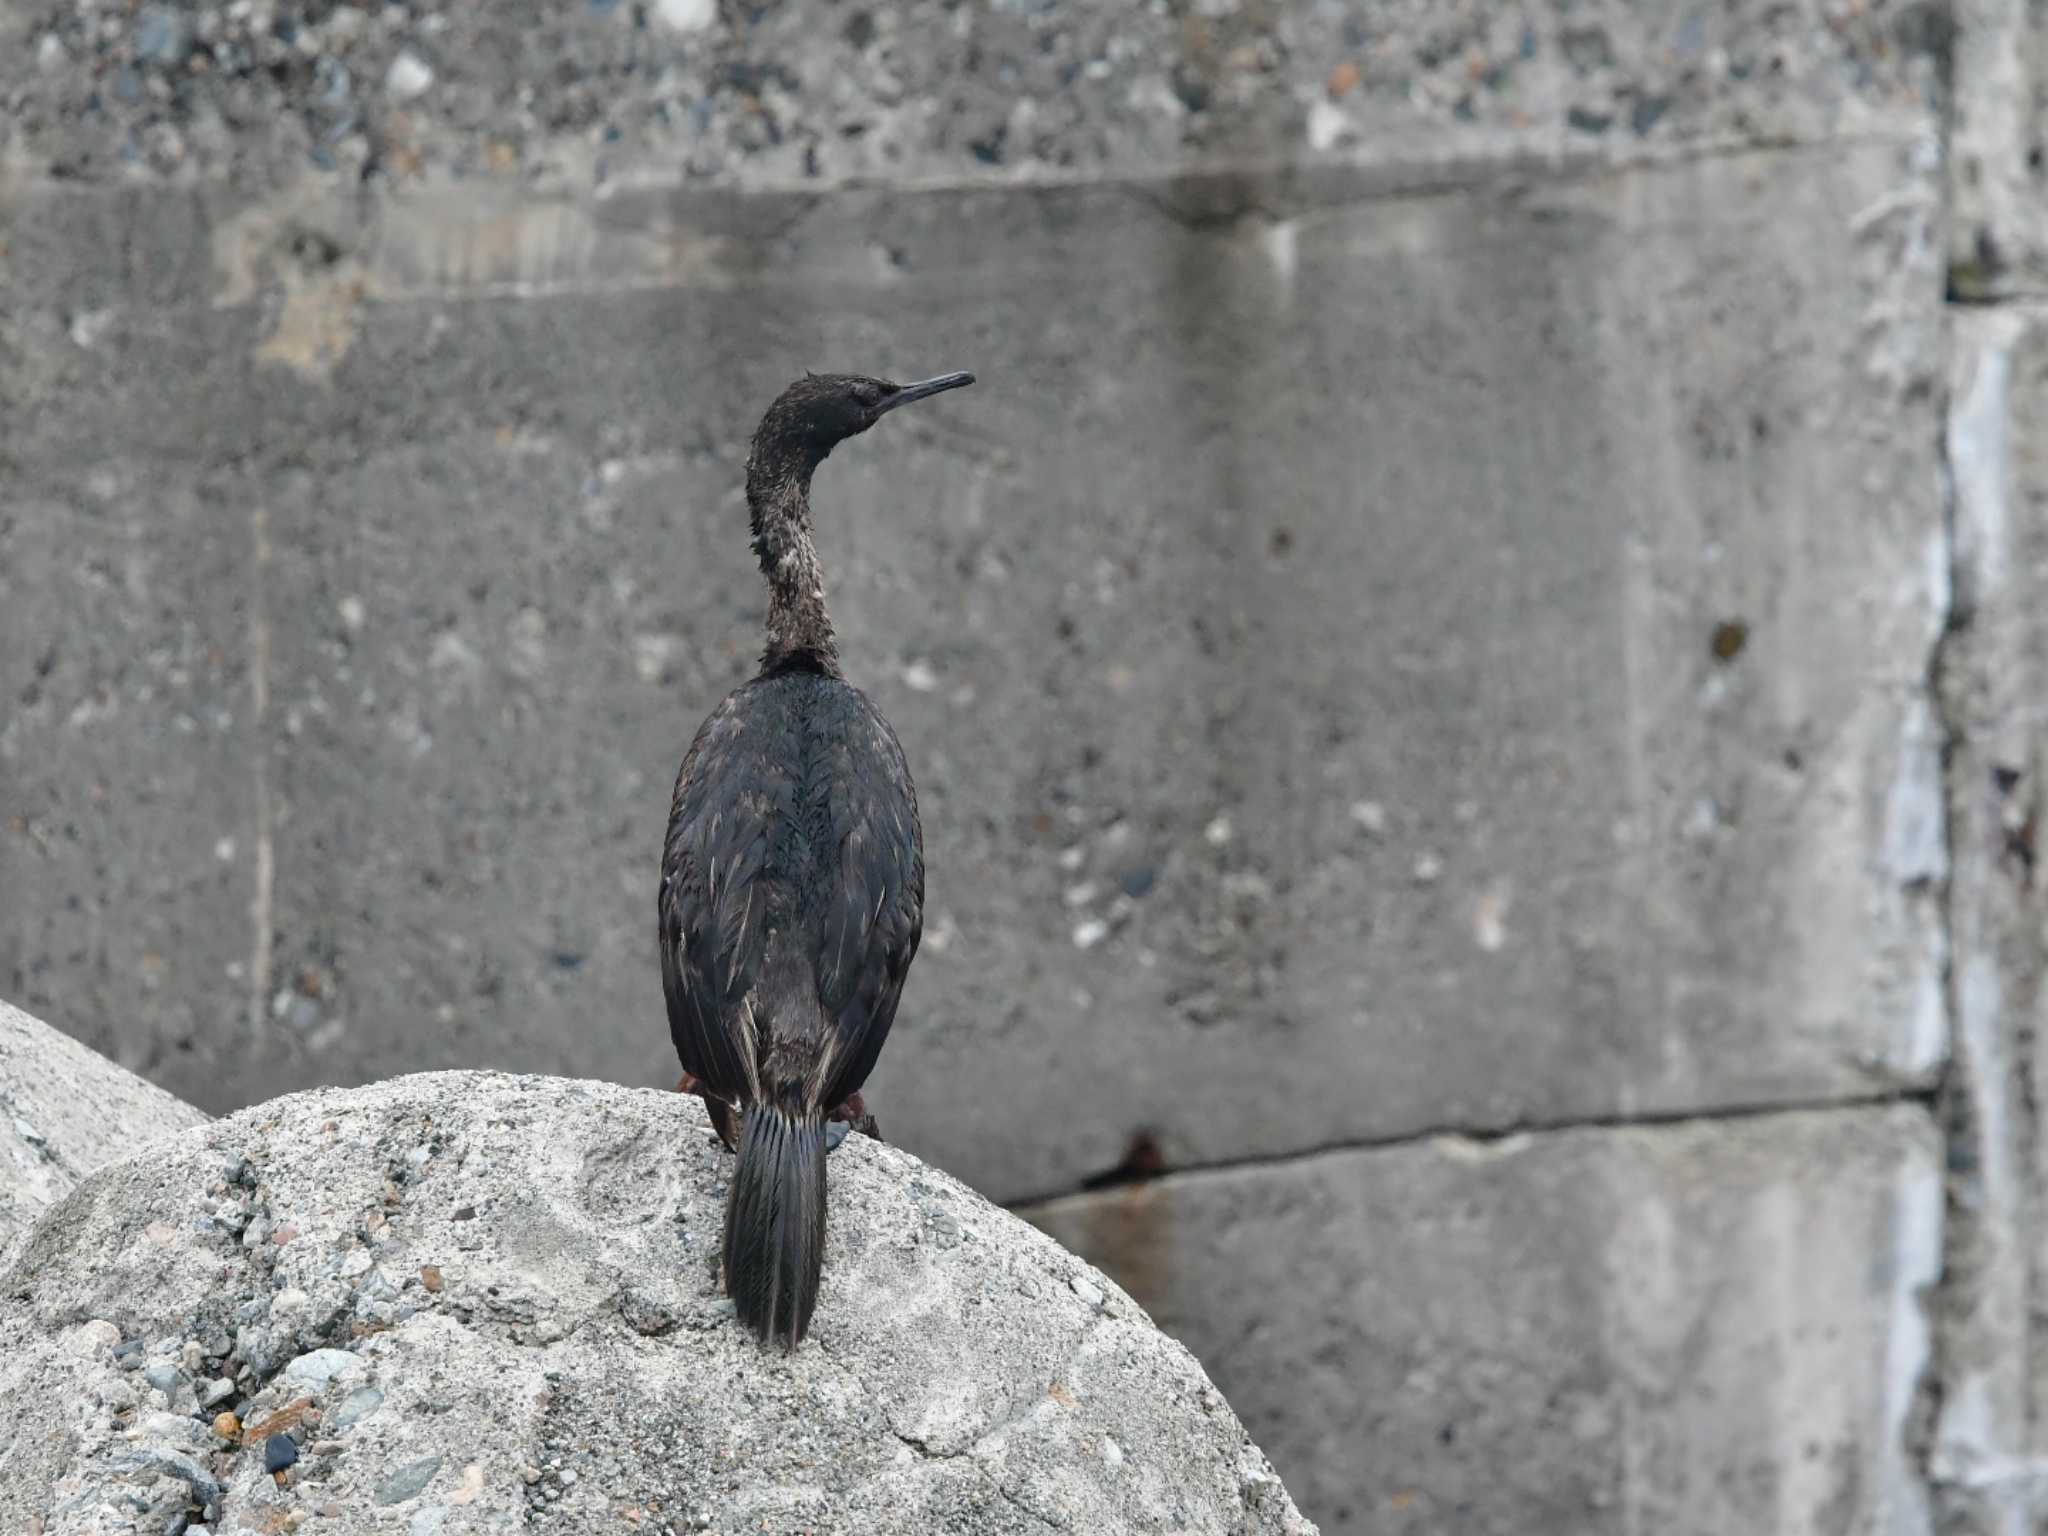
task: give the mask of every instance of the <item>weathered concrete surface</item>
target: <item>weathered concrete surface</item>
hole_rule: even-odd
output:
[[[836,455],[818,488],[848,666],[902,730],[926,805],[930,931],[875,1090],[890,1132],[999,1198],[1069,1187],[1149,1127],[1174,1165],[1459,1127],[1863,1096],[1927,1077],[1942,1057],[1938,744],[1924,683],[1946,598],[1937,481],[1940,298],[1935,189],[1915,141],[1743,156],[1420,193],[1396,171],[834,197],[625,192],[600,202],[449,188],[429,199],[237,207],[224,191],[12,193],[20,434],[0,555],[0,660],[17,707],[0,727],[15,829],[0,842],[0,978],[89,1040],[211,1108],[305,1081],[478,1061],[655,1083],[671,1071],[650,942],[654,854],[673,768],[702,713],[749,669],[761,607],[737,497],[742,443],[761,401],[804,364],[981,368],[982,388]]]
[[[1974,302],[2048,296],[2048,15],[2027,0],[1958,0],[1955,8],[1949,148],[1952,207],[1948,223],[1950,283],[1958,298]]]
[[[833,1157],[825,1288],[811,1338],[793,1357],[762,1349],[732,1326],[716,1275],[726,1156],[691,1099],[600,1084],[467,1073],[415,1076],[363,1090],[314,1092],[259,1106],[96,1174],[43,1219],[1,1286],[10,1302],[0,1319],[0,1527],[59,1535],[184,1529],[182,1515],[227,1530],[313,1529],[463,1533],[506,1529],[933,1533],[1079,1531],[1313,1533],[1192,1356],[1157,1331],[1121,1290],[1033,1230],[907,1154],[860,1138]],[[264,1472],[270,1437],[286,1436],[296,1455],[282,1486]]]
[[[1941,1137],[1923,1108],[1900,1106],[1529,1135],[1485,1143],[1456,1138],[1159,1180],[1033,1207],[1030,1218],[1065,1243],[1093,1251],[1160,1323],[1190,1343],[1250,1421],[1291,1486],[1331,1532],[1719,1536],[1738,1531],[1838,1536],[1929,1531],[1927,1500],[1909,1444],[1929,1335],[1923,1291],[1939,1279],[1943,1195]]]
[[[36,1217],[102,1164],[133,1153],[152,1140],[203,1122],[207,1116],[0,1000],[0,1264],[4,1262]]]
[[[1883,131],[1935,101],[1951,29],[1948,8],[1743,0],[1712,6],[1559,0],[1505,9],[1479,0],[1397,0],[1365,10],[1329,3],[1149,5],[1103,0],[811,4],[502,0],[485,7],[415,0],[377,7],[299,0],[235,4],[50,0],[0,11],[0,153],[38,173],[79,181],[230,177],[243,188],[294,180],[305,168],[376,186],[479,173],[598,186],[649,170],[699,181],[827,185],[850,178],[1009,177],[1108,168],[1126,171],[1225,155],[1438,157],[1586,147],[1609,153],[1701,142],[1806,142]]]
[[[1985,1533],[2030,1532],[2048,1515],[2048,1436],[2031,1407],[2048,1381],[2048,1347],[2038,1329],[2048,1282],[2040,1216],[2048,1171],[2037,1096],[2043,1077],[2043,911],[2037,869],[2043,767],[2044,630],[2040,595],[2048,586],[2048,455],[2039,433],[2048,416],[2048,309],[2009,305],[1957,314],[1946,455],[1952,488],[1957,618],[1942,652],[1941,694],[1950,741],[1949,814],[1955,857],[1949,902],[1954,948],[1955,1063],[1946,1094],[1952,1198],[1940,1334],[1942,1399],[1928,1464],[1950,1529]]]
[[[2042,981],[2048,970],[2048,923],[2036,870],[2045,752],[2042,591],[2048,584],[2048,459],[2040,437],[2048,406],[2048,220],[2043,149],[2048,120],[2048,37],[2040,7],[1973,0],[1958,7],[1949,144],[1949,264],[1953,349],[1945,443],[1955,607],[1936,671],[1946,741],[1948,819],[1954,860],[1948,898],[1953,1066],[1943,1090],[1950,1186],[1944,1278],[1937,1315],[1937,1403],[1925,1463],[1942,1528],[1971,1536],[2024,1536],[2048,1521],[2048,1434],[2040,1415],[2048,1358],[2039,1320],[2048,1314],[2048,1262],[2040,1220],[2048,1174],[2039,1103],[2048,1037]]]

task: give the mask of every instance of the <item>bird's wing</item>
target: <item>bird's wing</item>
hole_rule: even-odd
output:
[[[760,968],[767,916],[755,886],[769,859],[772,828],[793,793],[788,774],[751,746],[743,726],[742,689],[724,701],[703,724],[679,771],[665,845],[658,906],[661,967],[672,1037],[685,1069],[728,1098],[737,1098],[752,1078],[754,1053],[744,1043],[749,1024],[746,1000]]]
[[[924,893],[922,842],[914,788],[899,742],[886,722],[862,696],[856,720],[840,743],[828,793],[831,832],[839,848],[837,884],[826,904],[817,975],[820,1001],[835,1033],[823,1107],[832,1108],[861,1087],[872,1070],[893,1021],[904,981],[921,939]]]

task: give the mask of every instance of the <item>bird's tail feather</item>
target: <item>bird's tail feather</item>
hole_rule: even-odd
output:
[[[745,1108],[724,1228],[724,1280],[740,1321],[765,1343],[774,1338],[793,1351],[808,1327],[820,1285],[825,1228],[826,1156],[823,1116],[816,1109],[794,1111],[775,1104],[750,1103]]]

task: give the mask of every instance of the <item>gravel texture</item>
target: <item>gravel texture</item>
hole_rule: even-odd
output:
[[[632,171],[698,180],[791,182],[1083,172],[1171,164],[1202,156],[1407,155],[1734,139],[1814,138],[1866,126],[1936,88],[1951,29],[1944,8],[1925,4],[1741,3],[1715,8],[1560,0],[1514,7],[1415,0],[1379,7],[1241,0],[936,0],[912,4],[590,0],[474,6],[238,0],[226,5],[72,0],[14,6],[0,26],[0,144],[33,173],[80,179],[231,174],[242,180],[289,180],[305,171],[402,182],[435,174],[552,177],[585,184]]]

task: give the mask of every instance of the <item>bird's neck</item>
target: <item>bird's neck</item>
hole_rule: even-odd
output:
[[[804,465],[755,461],[749,465],[747,488],[754,548],[769,590],[764,671],[795,662],[809,662],[830,673],[837,670],[836,638],[825,600],[823,571],[815,546],[809,500],[810,466]]]

